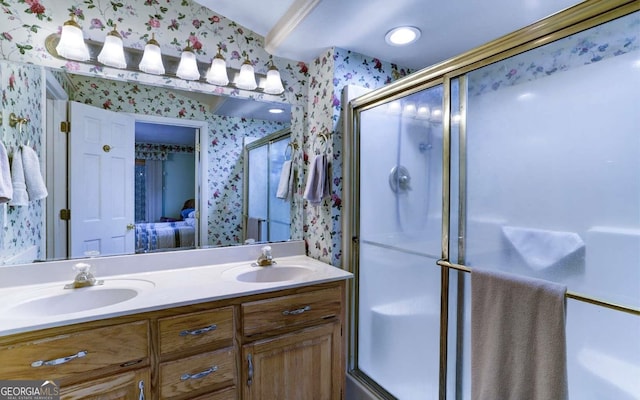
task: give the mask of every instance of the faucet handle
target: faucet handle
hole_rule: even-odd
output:
[[[73,265],[73,270],[77,272],[78,273],[87,273],[90,271],[91,265],[87,263],[75,263],[77,264]]]
[[[261,248],[261,249],[263,256],[270,258],[272,257],[272,252],[271,254],[272,249],[271,246],[265,246]]]

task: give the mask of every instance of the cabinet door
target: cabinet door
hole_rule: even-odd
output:
[[[248,400],[271,399],[288,400],[335,400],[341,398],[344,378],[342,358],[342,343],[341,328],[339,322],[333,322],[250,344],[243,346],[243,376],[242,385],[243,399]]]
[[[69,400],[139,400],[150,399],[150,370],[146,368],[140,370],[128,372],[71,386],[61,388],[61,400]]]

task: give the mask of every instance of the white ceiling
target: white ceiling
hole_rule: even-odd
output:
[[[327,49],[334,46],[417,70],[447,59],[523,27],[580,2],[576,0],[491,0],[487,1],[469,0],[194,0],[198,3],[265,37],[265,47],[274,55],[300,61],[310,62]],[[385,44],[384,37],[387,31],[399,25],[412,25],[421,29],[422,35],[419,41],[408,47],[395,47]]]

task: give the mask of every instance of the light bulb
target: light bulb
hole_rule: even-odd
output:
[[[56,52],[62,57],[73,60],[82,61],[86,61],[90,59],[90,55],[87,47],[85,43],[82,30],[75,20],[75,15],[71,13],[71,18],[65,22],[62,28],[61,35],[58,45],[56,47]]]
[[[152,34],[152,38],[147,42],[142,59],[139,65],[139,69],[144,72],[157,75],[161,75],[165,73],[165,69],[163,64],[161,50],[159,44],[155,39],[155,34]]]
[[[181,59],[177,70],[176,75],[180,78],[187,80],[196,80],[200,78],[200,73],[198,69],[197,64],[196,57],[191,47],[187,46],[183,51],[181,55]]]
[[[240,72],[235,84],[239,89],[248,90],[253,90],[257,88],[257,85],[254,72],[254,68],[248,58],[244,62],[241,67]]]
[[[113,30],[107,34],[103,47],[98,56],[98,61],[105,65],[117,68],[126,68],[126,62],[124,52],[122,37],[117,31],[115,24]]]
[[[284,89],[278,69],[272,64],[267,73],[266,81],[264,89],[264,92],[270,94],[275,94],[275,95],[283,93]]]
[[[227,71],[226,62],[224,58],[221,54],[220,47],[218,50],[218,54],[213,58],[210,69],[207,73],[206,78],[207,82],[215,85],[222,86],[226,86],[229,82]]]

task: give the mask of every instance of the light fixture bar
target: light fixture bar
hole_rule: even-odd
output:
[[[125,58],[128,66],[124,70],[134,72],[141,72],[136,68],[140,63],[143,56],[143,51],[138,49],[124,47]],[[162,59],[164,63],[165,73],[157,76],[164,76],[177,77],[176,72],[180,61],[180,57],[162,54]],[[103,43],[85,38],[85,42],[89,50],[90,59],[81,63],[103,66],[97,60],[97,56],[102,49]],[[55,49],[60,39],[60,35],[55,33],[48,36],[45,41],[45,46],[50,55],[58,59],[67,60],[57,53]],[[228,76],[230,82],[226,85],[218,85],[222,87],[238,88],[234,82],[240,74],[240,70],[233,68],[227,67]],[[207,63],[197,60],[197,65],[200,72],[201,72],[200,79],[192,81],[207,84],[206,78],[206,72],[210,67],[211,63]],[[267,79],[266,74],[255,73],[255,75],[258,87],[252,91],[263,92]]]

